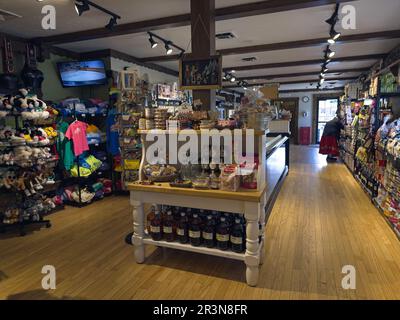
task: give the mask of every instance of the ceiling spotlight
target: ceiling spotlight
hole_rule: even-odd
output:
[[[173,52],[173,50],[170,46],[171,42],[170,41],[166,41],[165,44],[166,54],[169,55]]]
[[[114,15],[112,18],[111,16],[109,23],[104,27],[110,31],[114,31],[113,30],[115,26],[116,24],[117,26],[117,19]]]
[[[330,49],[329,46],[328,46],[325,52],[325,56],[327,59],[331,59],[335,54],[335,52]]]
[[[335,30],[333,26],[332,25],[330,32],[330,38],[328,39],[328,43],[330,44],[334,44],[336,43],[336,39],[337,41],[341,35],[341,33],[336,31]]]
[[[236,71],[232,69],[230,72],[233,73],[237,72]]]
[[[231,82],[235,82],[236,80],[235,76],[231,76],[230,80]]]
[[[325,75],[322,71],[320,74],[321,77],[325,77]]]
[[[322,67],[322,72],[325,73],[329,70],[325,65]]]
[[[78,15],[81,16],[85,11],[89,11],[90,9],[88,2],[85,0],[77,0],[79,1],[75,1],[75,9]]]
[[[158,43],[154,40],[152,35],[150,33],[149,41],[151,45],[151,48],[153,48],[157,47]]]
[[[319,83],[321,85],[324,83],[325,79],[321,77]]]
[[[326,58],[325,65],[329,64],[332,60],[328,58],[327,60]]]

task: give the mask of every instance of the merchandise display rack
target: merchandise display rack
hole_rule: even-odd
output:
[[[95,198],[87,202],[82,202],[82,194],[83,186],[87,185],[88,183],[100,178],[108,178],[112,179],[112,166],[107,170],[97,170],[87,177],[82,177],[80,173],[80,168],[79,158],[75,156],[74,161],[77,167],[77,177],[70,176],[66,176],[63,180],[63,185],[64,187],[68,186],[72,184],[76,184],[78,188],[78,201],[64,200],[65,204],[76,207],[81,208],[91,204],[102,199],[112,194],[105,194],[100,198]],[[73,106],[72,119],[76,120],[80,119],[84,120],[91,119],[100,119],[102,123],[108,115],[108,111],[97,114],[98,113],[78,113],[76,110],[76,105],[74,101]],[[93,151],[94,149],[99,150],[105,151],[107,155],[106,162],[111,163],[110,155],[108,153],[106,149],[106,141],[101,141],[97,143],[88,143],[89,151]]]
[[[4,213],[0,212],[0,233],[5,233],[6,231],[18,229],[20,236],[26,236],[26,227],[30,225],[43,225],[47,228],[51,227],[51,221],[43,217],[64,209],[64,205],[57,205],[55,208],[48,212],[38,212],[39,220],[32,220],[31,216],[28,221],[19,217],[19,221],[11,224],[3,223],[3,219]],[[1,207],[7,208],[13,201],[16,204],[21,204],[28,199],[37,199],[39,194],[39,196],[55,192],[60,184],[60,181],[55,181],[54,184],[44,186],[42,190],[36,190],[35,194],[29,196],[20,191],[1,191],[0,199]],[[23,122],[28,122],[33,125],[32,119],[23,119],[21,112],[10,111],[4,118],[13,118],[14,128],[16,130],[20,129],[20,124]],[[0,151],[3,152],[6,150],[12,150],[16,147],[25,146],[29,146],[25,143],[11,144],[13,143],[5,144],[4,142],[0,144]],[[20,166],[17,164],[5,164],[0,166],[3,168],[25,168]],[[51,146],[51,144],[44,145],[36,145],[35,148],[43,148]],[[51,162],[58,161],[58,158],[46,159],[46,162]]]
[[[248,285],[256,286],[258,281],[259,267],[263,262],[265,251],[265,238],[264,231],[261,236],[259,226],[264,230],[266,222],[282,183],[288,172],[289,141],[288,137],[278,136],[267,140],[265,132],[256,137],[260,159],[257,190],[240,189],[236,191],[210,190],[203,190],[187,188],[172,187],[167,183],[155,183],[151,185],[145,185],[138,183],[127,183],[127,188],[130,192],[130,201],[133,208],[133,229],[132,242],[134,246],[135,258],[137,263],[143,263],[145,259],[145,245],[151,245],[210,255],[243,261],[246,266],[246,280]],[[146,230],[144,206],[145,203],[154,203],[156,198],[157,205],[163,205],[194,208],[195,209],[214,210],[234,214],[243,214],[246,221],[246,250],[242,253],[238,253],[200,246],[193,246],[176,242],[156,241],[150,238]],[[146,161],[143,156],[141,165],[142,169]],[[143,154],[145,154],[145,144],[143,144]],[[286,159],[282,164],[282,155]],[[284,153],[279,154],[280,150]],[[168,134],[172,132],[164,132]]]

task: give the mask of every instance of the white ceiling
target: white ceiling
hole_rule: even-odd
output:
[[[217,49],[240,47],[326,37],[330,28],[324,21],[333,13],[334,5],[311,8],[216,22],[216,32],[232,31],[238,38],[229,40],[217,40]],[[0,8],[22,15],[23,19],[15,19],[0,23],[0,31],[27,38],[53,35],[102,27],[108,22],[108,16],[94,8],[80,17],[76,15],[72,0],[45,0],[41,2],[34,0],[0,0]],[[400,29],[400,0],[360,0],[349,3],[356,7],[356,30],[342,30],[339,22],[336,29],[347,35]],[[190,13],[190,0],[93,0],[97,3],[121,15],[123,19],[118,23],[125,23]],[[106,49],[113,49],[139,58],[164,55],[165,51],[161,45],[154,49],[149,48],[147,33],[139,33],[127,35],[58,45],[63,48],[78,52],[82,52]],[[324,46],[311,47],[223,56],[223,67],[241,66],[315,59],[322,59]],[[400,39],[392,40],[377,40],[334,45],[337,57],[386,53],[400,43]],[[160,30],[155,33],[190,51],[190,26]],[[237,75],[241,77],[271,74],[279,74],[316,71],[317,78],[319,69],[318,65],[309,65],[286,68],[240,71]],[[55,5],[57,12],[57,30],[47,31],[41,28],[41,7],[46,4]],[[356,61],[331,64],[330,69],[344,69],[369,67],[376,61]],[[260,0],[216,0],[216,7],[218,8],[258,1]],[[156,63],[174,70],[178,70],[178,62],[173,61]],[[244,62],[240,59],[249,56],[258,57],[256,62]],[[298,85],[284,85],[295,89]],[[301,80],[300,76],[289,80]]]

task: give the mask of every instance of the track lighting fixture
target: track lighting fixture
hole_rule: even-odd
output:
[[[174,44],[173,42],[163,38],[159,36],[154,33],[149,31],[150,32],[147,32],[149,36],[149,40],[151,47],[151,48],[155,48],[158,44],[158,42],[154,40],[154,38],[159,40],[163,42],[166,52],[167,56],[168,55],[172,54],[174,48],[180,51],[179,56],[179,58],[182,58],[185,52],[186,51],[182,48]]]
[[[320,76],[324,78],[325,76],[324,72],[322,72],[321,71]]]
[[[335,10],[331,17],[325,21],[327,23],[331,25],[332,26],[334,26],[338,20],[338,16],[339,8],[340,4],[336,4]]]
[[[170,45],[171,43],[170,41],[166,41],[164,42],[165,44],[166,54],[169,55],[173,52],[173,50]]]
[[[327,59],[331,59],[335,54],[336,53],[329,48],[329,47],[329,45],[325,51],[325,58]]]
[[[329,69],[325,66],[327,65],[323,65],[322,70],[323,73],[326,73]]]
[[[154,40],[152,35],[150,33],[149,41],[151,45],[151,48],[153,48],[157,47],[158,43]]]
[[[236,80],[235,76],[231,75],[230,81],[233,82],[237,81]]]
[[[328,43],[330,44],[334,44],[338,40],[341,35],[341,33],[336,31],[334,28],[334,26],[332,26],[330,32],[330,38],[328,39]]]
[[[109,23],[104,27],[110,31],[114,31],[113,30],[115,26],[116,24],[117,26],[117,17],[113,16],[112,18],[111,16]]]
[[[117,23],[117,19],[121,19],[121,17],[120,16],[101,6],[91,1],[87,0],[76,0],[75,3],[75,9],[78,15],[81,16],[85,11],[89,11],[91,6],[111,16],[109,23],[104,27],[111,31],[112,31]]]
[[[324,82],[326,80],[322,77],[320,77],[319,85],[320,84],[321,86]]]
[[[79,0],[75,1],[75,9],[78,15],[81,16],[85,11],[89,11],[90,9],[88,2],[85,0]]]

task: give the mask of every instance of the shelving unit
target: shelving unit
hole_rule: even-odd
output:
[[[133,208],[133,233],[132,240],[135,250],[135,258],[137,263],[143,263],[145,259],[145,245],[153,245],[186,251],[212,255],[237,260],[244,261],[246,268],[246,280],[248,285],[257,286],[259,271],[259,265],[263,263],[265,246],[264,233],[260,237],[259,224],[264,231],[266,221],[284,179],[288,172],[288,159],[282,161],[288,153],[289,143],[288,137],[280,137],[266,139],[265,132],[257,137],[257,147],[260,155],[259,174],[257,181],[258,190],[240,189],[236,192],[217,190],[200,190],[196,189],[171,187],[168,183],[155,183],[151,185],[145,185],[138,183],[128,183],[127,188],[130,192],[130,201]],[[154,203],[156,200],[157,204],[220,211],[234,214],[238,213],[243,214],[246,220],[246,250],[243,254],[202,247],[195,247],[190,245],[164,241],[155,241],[150,238],[145,229],[144,203]],[[146,160],[142,158],[141,169]],[[143,153],[145,155],[145,143]]]

